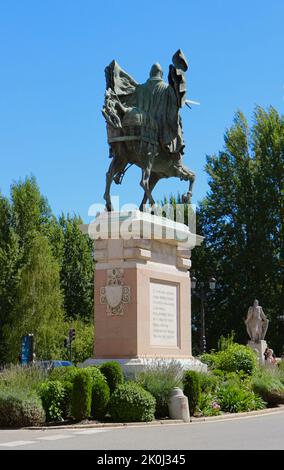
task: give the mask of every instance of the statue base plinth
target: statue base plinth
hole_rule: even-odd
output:
[[[247,345],[257,354],[260,366],[265,364],[265,361],[264,352],[267,347],[267,342],[264,340],[257,342],[249,340]]]
[[[179,358],[174,360],[170,358],[148,357],[126,359],[116,358],[108,358],[94,359],[96,358],[89,358],[79,365],[79,367],[86,367],[92,365],[99,366],[105,362],[110,361],[114,361],[120,363],[123,370],[125,376],[129,379],[135,378],[136,374],[143,371],[148,370],[152,367],[157,366],[163,367],[163,365],[166,367],[171,365],[178,364],[182,370],[194,370],[200,372],[207,373],[207,365],[203,363],[198,359],[193,357],[187,358]]]
[[[94,364],[112,360],[120,361],[126,373],[144,368],[145,364],[160,358],[167,362],[171,360],[179,361],[182,367],[204,369],[204,365],[192,357],[191,340],[191,289],[189,272],[191,265],[191,252],[194,247],[201,244],[203,238],[191,232],[186,225],[166,218],[138,211],[130,212],[105,212],[100,214],[91,225],[81,227],[82,231],[90,236],[94,241],[95,275],[95,326],[94,357],[82,365]]]

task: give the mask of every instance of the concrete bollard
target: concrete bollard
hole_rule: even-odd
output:
[[[169,405],[169,414],[171,419],[181,419],[185,422],[190,422],[190,415],[189,411],[188,400],[181,389],[177,387],[175,387],[172,391],[170,396]]]

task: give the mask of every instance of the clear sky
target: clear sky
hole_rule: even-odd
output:
[[[148,78],[150,66],[157,61],[161,63],[166,76],[173,53],[180,47],[191,65],[187,74],[188,98],[200,101],[201,105],[181,110],[186,146],[185,164],[197,173],[193,202],[200,200],[205,194],[208,187],[204,167],[206,155],[217,152],[222,148],[224,130],[231,125],[234,112],[240,108],[251,121],[254,105],[275,106],[282,114],[284,106],[284,4],[283,0],[94,0],[0,0],[0,189],[7,196],[11,182],[31,174],[35,175],[43,193],[48,199],[55,214],[59,215],[61,211],[79,214],[88,222],[88,208],[92,203],[103,202],[105,175],[109,164],[105,125],[101,112],[105,87],[104,68],[113,58],[140,83]],[[139,203],[142,196],[142,190],[139,186],[140,170],[131,167],[122,186],[113,185],[113,193],[120,195],[122,203],[129,202]],[[158,198],[166,194],[186,191],[187,183],[173,179],[160,181],[153,194]]]

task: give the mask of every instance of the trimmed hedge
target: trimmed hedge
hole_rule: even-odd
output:
[[[194,415],[194,414],[197,410],[200,403],[201,397],[201,387],[200,382],[199,375],[196,371],[192,371],[190,370],[186,372],[185,372],[183,380],[184,392],[188,399],[189,407],[190,414]]]
[[[110,390],[107,381],[105,377],[99,369],[95,366],[90,366],[84,369],[88,373],[90,374],[92,386],[92,394],[91,415],[93,418],[101,420],[103,419],[105,415],[107,410],[110,397]]]
[[[156,402],[154,397],[140,386],[134,383],[127,383],[125,384],[119,385],[111,396],[109,406],[111,416],[113,421],[120,422],[148,422],[154,420],[155,412],[155,406]]]
[[[91,413],[92,387],[92,379],[90,373],[84,369],[80,369],[77,373],[74,379],[72,394],[71,413],[76,420],[80,420],[85,419],[90,417]]]
[[[65,381],[62,383],[64,390],[64,399],[62,405],[62,415],[64,419],[69,418],[72,416],[72,399],[73,387],[73,383]]]
[[[74,366],[64,366],[62,367],[56,367],[50,372],[48,377],[49,381],[59,381],[62,385],[64,389],[64,399],[61,405],[62,416],[64,419],[68,418],[72,416],[72,402],[73,384],[77,373],[81,370]]]
[[[40,387],[39,393],[42,401],[43,407],[45,411],[47,421],[58,421],[63,420],[63,404],[65,395],[64,388],[63,384],[59,381],[48,381],[43,383]]]
[[[0,390],[0,427],[14,427],[39,426],[45,422],[45,415],[43,407],[39,398],[35,395],[25,396],[21,393],[9,391],[8,393]]]
[[[117,387],[119,385],[124,383],[124,377],[121,366],[118,362],[114,361],[110,361],[103,363],[100,367],[100,371],[102,372],[106,379],[110,390],[111,395]]]

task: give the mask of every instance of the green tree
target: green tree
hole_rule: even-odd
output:
[[[48,241],[46,237],[42,235],[37,235],[30,241],[30,248],[28,260],[22,269],[20,280],[17,287],[16,300],[9,327],[4,328],[5,336],[9,351],[8,358],[11,362],[15,361],[19,352],[21,335],[30,333],[34,334],[35,353],[37,359],[54,359],[61,356],[64,336],[64,321],[62,305],[62,295],[60,290],[59,267],[57,262],[54,258]]]
[[[18,239],[11,226],[11,208],[8,200],[0,195],[0,364],[5,363],[7,348],[3,332],[4,325],[10,325],[11,313],[13,308],[17,285],[19,277],[19,266],[21,257],[19,248]]]
[[[34,177],[27,177],[24,181],[20,180],[11,186],[11,211],[12,213],[11,222],[14,229],[19,238],[20,247],[24,247],[24,252],[30,248],[28,246],[35,234],[40,233],[48,235],[48,229],[55,219],[53,215],[46,199],[41,195],[40,190]]]
[[[192,252],[193,270],[198,279],[205,281],[212,275],[218,280],[216,292],[209,300],[206,307],[206,328],[209,347],[216,347],[216,342],[221,334],[226,334],[233,329],[236,333],[236,341],[246,342],[247,336],[243,321],[248,308],[255,298],[259,299],[271,322],[268,332],[268,339],[278,351],[284,342],[280,337],[278,315],[283,312],[284,276],[284,217],[284,120],[273,107],[266,111],[259,107],[255,109],[253,126],[250,130],[244,115],[239,112],[235,116],[233,126],[225,132],[225,146],[219,155],[208,156],[206,170],[209,176],[210,191],[200,205],[197,212],[197,232],[205,237],[203,245]]]
[[[88,321],[92,321],[93,315],[94,276],[93,247],[92,242],[87,235],[83,235],[79,227],[82,221],[79,217],[75,216],[72,219],[69,215],[66,219],[63,215],[59,222],[63,232],[63,249],[60,278],[61,276],[61,286],[64,293],[64,306],[67,317],[71,319],[79,318]]]

